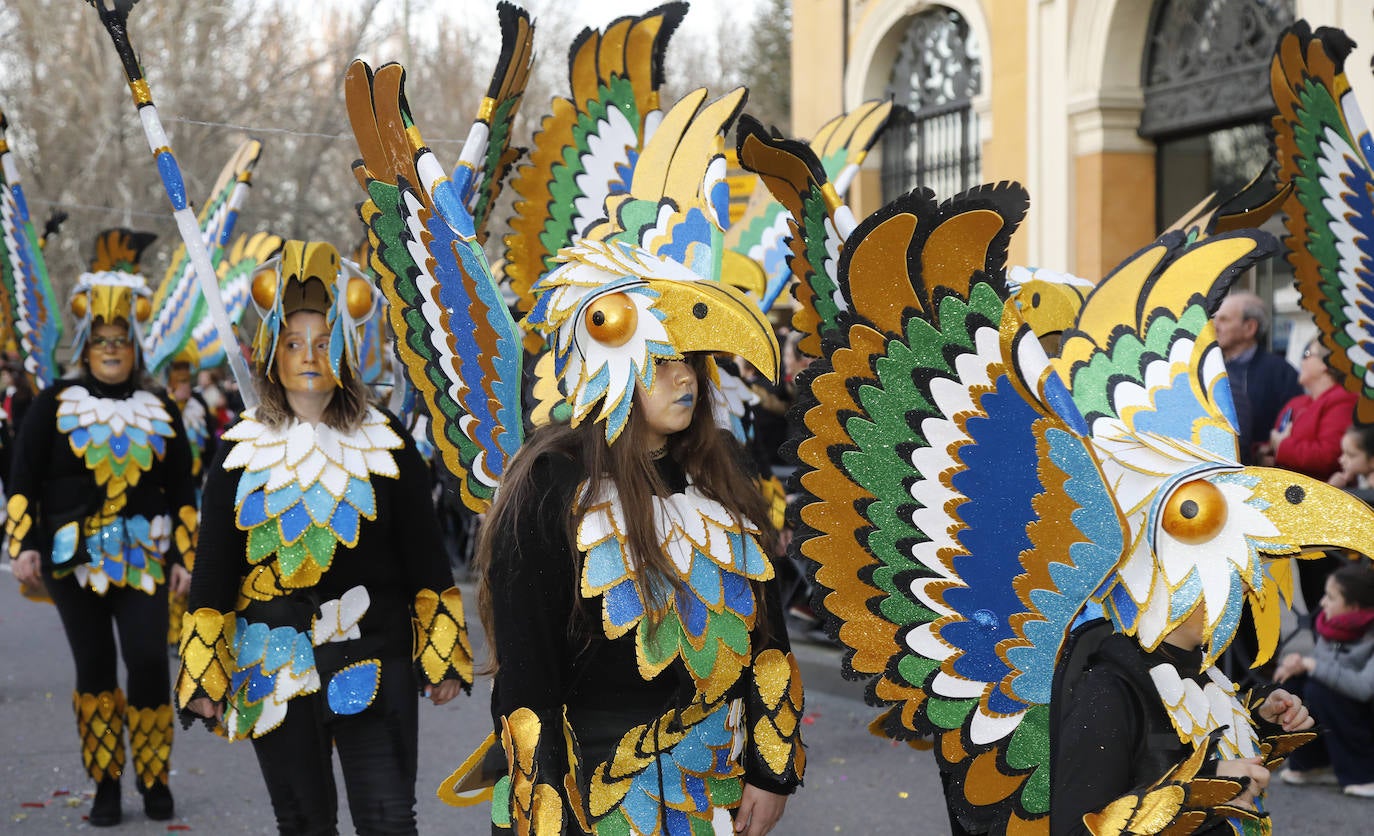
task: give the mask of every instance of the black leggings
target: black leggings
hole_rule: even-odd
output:
[[[415,787],[417,764],[418,711],[417,681],[409,657],[400,657],[382,661],[381,681],[373,703],[358,715],[336,716],[327,709],[324,681],[319,692],[290,700],[285,720],[274,730],[252,741],[266,783],[280,834],[323,836],[337,833],[337,796],[331,750],[337,748],[354,827],[359,834],[416,834]]]
[[[165,585],[159,584],[152,595],[135,588],[110,586],[103,596],[79,585],[73,575],[58,579],[44,574],[45,586],[60,616],[75,663],[77,692],[96,694],[118,688],[115,630],[118,634],[118,652],[123,658],[127,673],[125,693],[129,706],[143,708],[157,707],[169,703],[171,690],[167,639],[168,625],[168,598]]]

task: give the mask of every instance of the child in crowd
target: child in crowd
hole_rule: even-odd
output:
[[[1299,694],[1324,733],[1321,738],[1298,749],[1288,758],[1288,766],[1279,774],[1282,781],[1293,784],[1339,783],[1347,795],[1374,798],[1374,570],[1366,559],[1342,566],[1328,577],[1315,624],[1317,642],[1312,655],[1289,653],[1276,669],[1275,678],[1280,683],[1292,680],[1288,689]]]
[[[1328,480],[1330,484],[1350,490],[1371,488],[1371,475],[1374,471],[1374,426],[1361,426],[1352,424],[1342,437],[1338,471]]]

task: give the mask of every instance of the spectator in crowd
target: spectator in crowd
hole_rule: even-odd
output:
[[[1329,479],[1338,471],[1342,438],[1351,423],[1356,397],[1339,385],[1326,363],[1327,350],[1316,339],[1304,349],[1298,380],[1305,393],[1290,400],[1279,413],[1268,444],[1257,448],[1258,463],[1284,468],[1324,481]],[[1310,613],[1322,596],[1326,577],[1339,565],[1342,558],[1329,555],[1327,557],[1298,561],[1298,572],[1304,599]]]
[[[1324,732],[1319,739],[1298,749],[1291,756],[1279,779],[1290,784],[1339,783],[1347,795],[1374,798],[1374,569],[1364,560],[1343,566],[1328,577],[1315,626],[1317,637],[1315,649],[1309,656],[1290,652],[1276,670],[1275,679],[1299,694]]]
[[[1233,291],[1221,304],[1213,318],[1217,343],[1222,350],[1238,418],[1240,459],[1243,464],[1255,464],[1255,447],[1266,440],[1282,405],[1301,393],[1297,374],[1287,361],[1266,349],[1270,322],[1268,304],[1250,291]]]
[[[1371,474],[1374,474],[1374,426],[1360,426],[1352,423],[1341,439],[1341,453],[1338,461],[1339,469],[1328,481],[1332,485],[1350,490],[1368,490],[1371,486]]]

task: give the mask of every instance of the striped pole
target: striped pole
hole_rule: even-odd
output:
[[[258,400],[252,377],[245,361],[222,299],[209,251],[201,235],[199,225],[188,203],[182,174],[160,121],[149,87],[128,36],[127,17],[137,0],[86,0],[97,12],[114,45],[121,62],[165,191],[173,207],[175,220],[200,287],[246,408],[254,407]]]

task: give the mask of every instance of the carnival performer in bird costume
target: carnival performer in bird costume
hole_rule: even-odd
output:
[[[1286,692],[1241,694],[1212,664],[1234,637],[1246,606],[1253,612],[1263,661],[1272,653],[1293,580],[1286,559],[1320,546],[1374,548],[1374,513],[1343,492],[1299,475],[1237,463],[1235,410],[1209,316],[1237,274],[1275,251],[1273,240],[1246,221],[1215,217],[1165,234],[1095,284],[1047,271],[1018,271],[1020,287],[1007,281],[1006,248],[1030,201],[1016,183],[980,186],[941,203],[923,189],[899,198],[845,233],[833,220],[838,203],[810,149],[747,123],[740,129],[740,155],[798,220],[791,265],[816,300],[822,356],[805,376],[795,451],[803,496],[794,548],[814,566],[818,611],[845,647],[844,673],[869,678],[868,699],[888,708],[872,728],[898,739],[933,742],[957,831],[1022,833],[1117,833],[1267,832],[1261,789],[1272,766],[1312,735],[1305,708]]]
[[[556,101],[538,136],[530,170],[517,175],[524,213],[508,242],[514,250],[542,233],[538,258],[523,249],[530,294],[526,328],[549,338],[571,424],[542,426],[522,438],[520,336],[491,277],[463,176],[450,180],[426,147],[404,101],[402,68],[355,65],[347,80],[348,105],[362,156],[355,169],[370,198],[361,208],[409,376],[429,409],[441,458],[463,479],[465,500],[488,511],[480,545],[482,606],[494,653],[493,736],[442,786],[440,796],[457,804],[491,796],[494,831],[526,834],[767,833],[805,768],[799,732],[803,693],[772,586],[767,508],[741,463],[735,441],[712,420],[713,350],[738,353],[770,377],[777,374],[778,345],[757,304],[717,280],[726,194],[721,136],[744,102],[742,89],[709,103],[701,90],[662,112],[657,92],[666,40],[686,8],[675,4],[579,36],[571,61],[575,99]],[[480,762],[494,744],[505,750],[505,772],[491,787]]]
[[[374,288],[326,242],[287,241],[275,269],[254,279],[253,298],[263,320],[253,347],[260,404],[224,433],[219,451],[207,470],[202,506],[204,548],[198,556],[181,640],[177,700],[188,723],[192,713],[220,725],[230,739],[251,738],[281,833],[332,831],[337,817],[331,750],[338,749],[353,821],[361,832],[415,833],[414,800],[419,690],[441,705],[471,685],[472,667],[461,601],[441,546],[425,465],[397,419],[369,405],[357,371],[357,325],[374,310]]]
[[[93,826],[111,826],[121,820],[120,778],[126,763],[123,736],[127,727],[134,770],[148,817],[161,820],[173,816],[173,800],[167,784],[173,725],[166,651],[169,587],[184,592],[190,577],[182,566],[193,558],[197,521],[190,472],[190,453],[175,405],[141,388],[140,325],[150,315],[150,293],[138,271],[138,256],[154,236],[117,229],[100,234],[90,272],[79,277],[70,303],[78,324],[73,348],[83,367],[80,379],[56,381],[37,395],[18,433],[11,474],[7,529],[16,578],[29,586],[41,581],[59,612],[76,663],[77,683],[73,700],[85,767],[98,786],[89,819]],[[127,672],[126,689],[118,688],[115,631]]]

